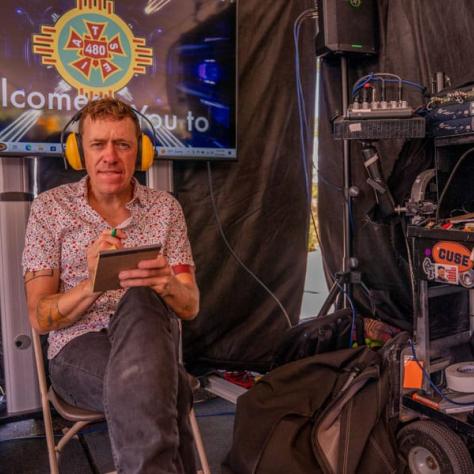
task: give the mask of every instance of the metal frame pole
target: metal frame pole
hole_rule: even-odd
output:
[[[350,274],[351,270],[352,250],[351,215],[351,177],[350,154],[350,141],[344,138],[343,143],[343,197],[344,199],[342,223],[343,229],[343,253],[341,271],[336,277],[327,297],[318,314],[320,316],[327,314],[333,304],[336,305],[338,296],[342,291],[344,294],[342,301],[342,308],[348,308],[348,298],[351,294],[351,279]],[[341,92],[342,112],[344,117],[346,116],[348,107],[348,69],[347,58],[343,55],[340,56],[341,84]]]
[[[352,237],[350,225],[351,223],[351,213],[350,209],[351,205],[350,187],[351,183],[350,146],[350,141],[344,138],[343,145],[343,185],[344,199],[343,222],[343,258],[342,267],[344,275],[350,273],[350,261],[352,249]],[[346,56],[342,55],[340,59],[341,63],[341,82],[342,114],[346,118],[348,106],[348,66]],[[348,308],[348,303],[347,296],[349,296],[351,291],[350,281],[343,281],[343,287],[345,296],[343,300],[343,308]]]

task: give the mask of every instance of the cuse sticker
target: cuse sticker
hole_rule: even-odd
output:
[[[470,270],[473,266],[473,262],[471,259],[471,251],[464,246],[456,242],[440,241],[435,244],[432,249],[432,259],[438,264],[456,265],[459,272],[464,272]]]

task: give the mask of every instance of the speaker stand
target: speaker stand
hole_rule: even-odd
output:
[[[361,282],[361,274],[356,270],[358,266],[358,260],[352,254],[351,210],[352,200],[359,195],[359,189],[351,184],[350,140],[344,138],[343,143],[343,193],[344,197],[343,214],[343,248],[342,269],[335,274],[335,279],[327,297],[318,314],[320,316],[328,314],[334,304],[335,309],[348,308],[352,292],[353,285]],[[345,118],[347,114],[348,104],[348,68],[347,57],[342,54],[340,58],[341,76],[341,81],[342,113]]]

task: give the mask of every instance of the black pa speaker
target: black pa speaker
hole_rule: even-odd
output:
[[[330,53],[352,53],[375,54],[377,51],[376,42],[377,21],[375,0],[318,0],[318,16],[319,30],[316,40],[316,51],[318,56],[324,55]]]

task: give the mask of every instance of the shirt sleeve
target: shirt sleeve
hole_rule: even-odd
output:
[[[187,233],[187,228],[183,212],[181,207],[177,200],[170,196],[170,216],[169,225],[167,231],[167,239],[164,247],[164,251],[169,263],[173,267],[180,268],[180,266],[194,266],[191,248]]]
[[[34,271],[59,268],[60,264],[60,247],[59,242],[54,233],[54,222],[47,217],[51,215],[50,211],[54,203],[40,196],[33,201],[31,208],[26,231],[25,242],[22,259],[23,272],[24,274],[28,271]]]

